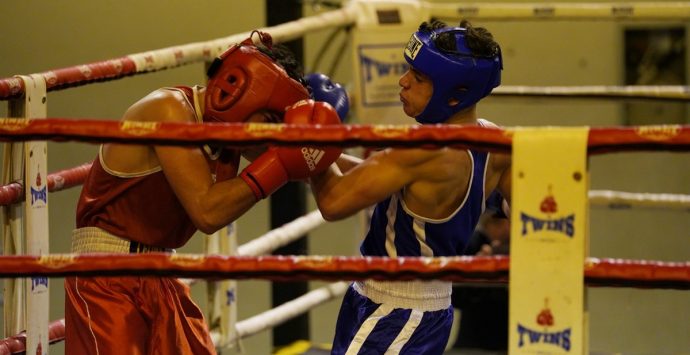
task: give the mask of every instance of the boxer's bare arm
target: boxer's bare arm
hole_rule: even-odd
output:
[[[353,168],[363,162],[363,159],[347,154],[341,154],[336,163],[338,167],[342,173],[346,173]]]
[[[174,192],[197,228],[206,233],[212,233],[238,218],[256,203],[251,189],[242,180],[236,178],[214,183],[207,161],[201,148],[184,146],[147,146],[148,152],[147,159],[152,165],[161,167]],[[180,92],[168,90],[158,90],[132,106],[125,115],[125,120],[171,122],[195,122],[194,113]],[[109,160],[126,159],[122,157],[124,151],[117,146],[108,153],[112,153]]]
[[[206,233],[212,233],[237,219],[256,203],[254,194],[247,184],[239,178],[233,178],[217,183],[213,182],[208,165],[200,149],[187,147],[157,146],[155,150],[166,178],[197,228]]]
[[[349,216],[388,197],[425,174],[425,165],[439,153],[435,151],[419,149],[388,149],[372,155],[354,167],[346,173],[342,174],[337,167],[332,166],[325,174],[311,179],[312,189],[317,203],[322,213],[327,220],[338,220]]]

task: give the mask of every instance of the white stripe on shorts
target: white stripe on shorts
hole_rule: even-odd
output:
[[[391,313],[393,311],[393,307],[383,304],[378,307],[376,311],[369,316],[363,323],[355,335],[346,352],[346,355],[356,355],[362,347],[364,342],[372,331],[380,319]]]
[[[395,355],[399,354],[404,345],[410,340],[411,336],[421,322],[424,312],[417,310],[412,310],[409,318],[405,325],[398,335],[394,340],[388,349],[385,353],[385,355]]]

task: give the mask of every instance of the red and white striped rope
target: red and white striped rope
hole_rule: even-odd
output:
[[[128,76],[163,70],[193,63],[210,61],[230,46],[243,40],[249,36],[252,31],[248,31],[221,38],[175,46],[133,54],[122,57],[46,71],[42,73],[35,73],[45,79],[48,91],[84,85],[91,83],[113,80]],[[350,8],[343,8],[271,27],[260,29],[271,34],[275,43],[283,42],[302,37],[307,33],[328,28],[347,26],[355,21],[356,13]],[[0,101],[20,97],[25,93],[23,81],[16,77],[0,79]]]
[[[49,174],[47,178],[48,184],[48,192],[54,192],[60,191],[83,184],[84,181],[90,170],[92,163],[86,163],[76,167],[67,169],[66,169]],[[14,182],[6,185],[0,186],[0,206],[11,205],[23,201],[25,197],[23,184],[19,182]]]
[[[22,332],[17,335],[0,340],[0,355],[24,354],[26,349],[26,332]],[[51,322],[48,329],[49,345],[64,340],[65,336],[65,323],[64,318],[56,321]]]

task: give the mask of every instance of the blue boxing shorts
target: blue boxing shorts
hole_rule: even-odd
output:
[[[423,354],[427,355],[442,354],[447,344],[453,320],[453,309],[449,302],[446,306],[445,295],[442,295],[440,304],[433,293],[427,300],[419,299],[420,304],[433,308],[444,307],[436,310],[429,310],[429,307],[396,307],[401,304],[394,301],[378,303],[364,295],[372,296],[371,288],[363,292],[370,281],[363,282],[356,282],[348,288],[342,303],[337,322],[331,354],[335,355],[404,354],[416,355]],[[380,297],[372,297],[380,302]]]

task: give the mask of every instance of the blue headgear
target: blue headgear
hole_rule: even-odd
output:
[[[460,27],[446,28],[431,31],[418,31],[413,34],[404,51],[404,57],[411,66],[431,79],[433,86],[433,93],[423,112],[415,118],[421,123],[436,123],[443,122],[460,110],[473,105],[483,98],[491,93],[492,89],[500,84],[502,65],[502,59],[500,48],[493,56],[481,56],[473,54],[466,44],[466,29]],[[456,51],[450,51],[438,48],[434,43],[437,35],[448,32],[452,32],[456,40]],[[448,104],[451,98],[460,102],[456,105],[452,106]]]

